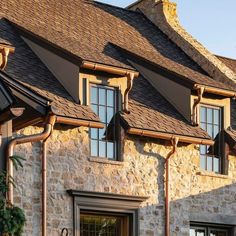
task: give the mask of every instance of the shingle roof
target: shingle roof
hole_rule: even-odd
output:
[[[38,1],[28,0],[22,1],[20,8],[17,0],[2,0],[0,5],[2,8],[0,11],[4,17],[50,42],[66,50],[79,58],[92,61],[126,68],[131,68],[127,61],[108,43],[112,43],[123,47],[128,48],[134,53],[138,54],[145,49],[145,55],[147,59],[163,66],[170,70],[174,70],[190,79],[194,78],[197,83],[202,83],[220,88],[232,89],[231,87],[215,81],[206,75],[204,71],[164,34],[141,13],[87,0],[66,1],[64,0],[42,0]],[[7,15],[3,14],[7,11]]]
[[[225,131],[225,139],[226,141],[229,145],[231,149],[235,149],[236,151],[236,130],[235,130],[231,128],[230,128],[226,130]]]
[[[0,44],[9,45],[11,45],[11,43],[5,39],[0,37]]]
[[[6,73],[22,84],[36,93],[44,97],[50,101],[52,101],[52,109],[55,114],[68,117],[88,120],[99,121],[98,116],[92,111],[90,107],[80,105],[74,102],[72,98],[58,81],[38,58],[24,42],[16,33],[9,24],[5,20],[1,19],[0,22],[0,37],[2,37],[8,41],[17,48],[16,49],[15,53],[10,56],[8,64],[5,70]]]
[[[199,66],[194,62],[174,44],[155,26],[146,19],[142,14],[135,12],[90,1],[80,0],[67,2],[60,0],[49,1],[45,0],[31,2],[30,0],[23,1],[20,9],[17,2],[13,0],[4,1],[0,2],[0,6],[7,10],[8,15],[2,15],[11,21],[66,50],[79,58],[106,64],[127,68],[132,68],[120,51],[109,43],[111,42],[117,45],[127,45],[127,48],[131,47],[135,54],[144,49],[149,53],[149,57],[153,53],[155,58],[159,59],[169,70],[174,65],[181,74],[186,69],[190,77],[197,73],[208,78]],[[72,117],[97,120],[98,119],[90,109],[89,107],[76,104],[71,97],[56,79],[18,35],[9,26],[3,19],[0,23],[0,37],[2,36],[11,42],[16,48],[15,54],[11,56],[7,69],[7,73],[29,88],[43,96],[48,98],[53,101],[53,106],[59,114]],[[135,79],[134,86],[129,100],[131,113],[121,115],[128,126],[138,128],[201,138],[209,138],[206,132],[197,127],[194,127],[179,114],[141,75],[139,79]]]
[[[131,128],[135,128],[147,130],[153,130],[165,133],[176,134],[187,136],[210,139],[209,135],[205,131],[198,127],[193,127],[187,120],[183,118],[173,106],[162,96],[154,89],[150,83],[141,76],[135,80],[134,85],[132,91],[131,89],[129,106],[130,114],[123,114],[121,115],[127,124]]]
[[[229,58],[221,56],[217,56],[224,64],[225,62],[226,67],[227,66],[236,73],[236,59]]]

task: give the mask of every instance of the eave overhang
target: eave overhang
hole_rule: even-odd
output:
[[[44,115],[47,113],[48,109],[52,101],[49,100],[37,94],[33,91],[22,84],[18,82],[2,71],[0,71],[0,79],[9,87],[11,91],[14,96],[20,98],[20,99],[28,104],[36,110],[43,115]]]
[[[195,137],[180,135],[178,134],[166,133],[155,131],[147,130],[136,128],[128,128],[127,131],[128,134],[141,136],[145,137],[162,139],[166,140],[170,140],[176,137],[180,138],[179,139],[179,142],[187,143],[191,144],[195,144],[210,145],[210,146],[214,145],[214,141],[210,139],[207,139]]]

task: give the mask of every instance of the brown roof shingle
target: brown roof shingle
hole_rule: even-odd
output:
[[[210,136],[205,131],[198,127],[194,127],[182,116],[178,112],[171,104],[154,89],[150,83],[141,76],[139,78],[135,79],[133,88],[130,95],[130,99],[129,106],[130,114],[123,114],[121,115],[127,124],[131,128],[135,128],[147,130],[154,130],[160,132],[195,137],[199,138],[210,139]]]
[[[199,75],[208,78],[198,65],[194,62],[174,44],[155,26],[146,19],[142,14],[90,1],[81,0],[66,2],[61,0],[53,1],[42,0],[37,2],[28,0],[21,3],[21,7],[19,9],[17,2],[13,0],[3,0],[0,4],[4,9],[8,9],[8,15],[2,15],[17,24],[58,46],[65,49],[73,55],[84,59],[127,68],[131,67],[122,53],[109,43],[120,45],[127,45],[127,48],[131,47],[133,52],[137,53],[144,48],[148,58],[152,60],[157,59],[164,66],[170,69],[173,65],[180,74],[186,69],[189,74],[186,76],[193,77]],[[74,117],[82,119],[86,119],[99,120],[89,107],[77,104],[45,66],[9,25],[3,20],[0,21],[0,37],[2,36],[11,42],[16,48],[16,52],[10,59],[7,69],[7,73],[29,88],[43,96],[53,101],[53,106],[58,113],[64,116]],[[209,139],[209,135],[198,127],[194,127],[179,114],[141,75],[134,83],[134,87],[131,93],[130,100],[130,114],[122,114],[123,120],[131,127],[195,137]],[[150,58],[151,54],[155,55]]]
[[[217,56],[218,58],[219,59],[227,66],[236,73],[236,59],[229,58],[221,56]]]
[[[0,37],[3,37],[13,45],[16,47],[15,53],[10,55],[8,64],[5,70],[7,74],[28,88],[52,102],[52,109],[55,114],[68,117],[81,119],[88,120],[99,121],[98,116],[92,111],[90,107],[80,105],[72,100],[73,99],[67,92],[64,88],[46,67],[31,50],[24,42],[20,37],[5,20],[1,19],[0,22]]]
[[[123,47],[128,48],[134,53],[138,54],[143,51],[148,60],[160,64],[170,70],[174,70],[198,83],[202,83],[220,88],[236,89],[220,83],[218,83],[206,75],[204,71],[164,34],[141,13],[128,10],[92,1],[86,0],[69,1],[63,0],[42,0],[38,1],[28,0],[22,1],[20,8],[17,0],[2,0],[0,4],[2,15],[16,24],[37,35],[76,56],[83,59],[92,61],[126,68],[131,68],[127,61],[108,43],[112,43]],[[7,12],[6,16],[3,12]]]
[[[231,128],[227,128],[229,129],[225,130],[225,139],[226,141],[229,145],[232,150],[233,148],[235,152],[236,150],[236,130],[235,130]]]

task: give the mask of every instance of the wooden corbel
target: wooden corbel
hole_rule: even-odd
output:
[[[13,53],[15,49],[14,48],[7,45],[1,45],[0,43],[0,53],[1,55],[0,60],[1,58],[0,63],[0,69],[3,70],[4,70],[7,64],[8,60],[9,53]]]

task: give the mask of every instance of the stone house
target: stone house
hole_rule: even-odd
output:
[[[5,168],[16,179],[17,189],[9,188],[8,199],[24,209],[27,219],[24,235],[43,236],[71,235],[148,236],[227,236],[236,235],[236,118],[235,114],[236,80],[236,60],[213,55],[182,28],[178,20],[175,4],[165,0],[140,0],[125,9],[89,0],[49,0],[31,1],[1,0],[0,5],[0,75],[1,169]],[[24,168],[14,172],[9,157],[14,153],[25,157]]]

